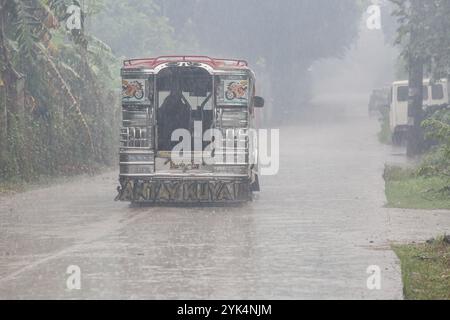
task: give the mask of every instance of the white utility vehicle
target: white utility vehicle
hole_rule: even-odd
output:
[[[409,91],[408,80],[397,81],[392,84],[390,98],[390,127],[392,134],[393,144],[401,144],[405,139],[409,128],[411,124],[408,115],[408,107]],[[423,104],[425,110],[432,106],[436,106],[447,105],[449,102],[449,82],[445,79],[431,83],[430,79],[424,79],[423,96]]]

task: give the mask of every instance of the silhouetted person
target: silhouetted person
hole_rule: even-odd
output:
[[[171,151],[175,145],[179,143],[178,141],[172,142],[171,137],[173,132],[178,129],[190,129],[190,108],[183,96],[181,90],[177,89],[173,89],[168,97],[164,101],[159,110],[158,124],[160,137],[159,149],[165,151]]]

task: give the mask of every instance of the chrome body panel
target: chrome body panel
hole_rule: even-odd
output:
[[[255,173],[255,167],[248,162],[249,148],[248,142],[242,141],[242,148],[236,150],[237,162],[232,164],[217,160],[212,166],[192,169],[181,168],[177,169],[158,167],[158,162],[169,157],[157,151],[157,112],[156,77],[163,69],[171,67],[197,67],[206,70],[213,78],[213,89],[216,93],[215,76],[247,76],[251,84],[249,94],[250,104],[253,96],[254,73],[249,68],[229,69],[217,69],[206,63],[183,61],[169,61],[158,65],[154,68],[123,68],[120,73],[125,81],[138,81],[144,88],[145,97],[140,102],[133,99],[123,101],[122,108],[123,113],[119,158],[120,175],[117,200],[123,201],[142,202],[239,202],[252,200],[250,186]],[[224,135],[223,143],[227,144],[226,132],[230,130],[247,131],[254,126],[248,107],[220,107],[213,103],[213,127],[221,130]],[[227,151],[217,149],[216,154],[226,157]]]

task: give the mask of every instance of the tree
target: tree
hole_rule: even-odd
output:
[[[8,178],[29,179],[37,175],[46,174],[84,172],[95,163],[107,163],[112,153],[110,148],[113,144],[111,122],[114,118],[114,105],[112,100],[108,101],[109,91],[108,84],[113,78],[106,79],[111,73],[107,72],[116,62],[108,47],[102,42],[79,30],[66,30],[65,25],[67,7],[72,4],[81,5],[77,1],[63,0],[0,0],[0,15],[2,28],[0,34],[0,78],[4,88],[2,103],[6,115],[2,122],[6,124],[8,129],[2,139],[0,151],[0,175],[2,179]],[[92,7],[99,1],[91,0],[86,2]],[[84,10],[82,17],[87,17]]]
[[[160,8],[151,0],[141,1],[143,0],[108,0],[103,6],[99,13],[95,15],[88,25],[89,31],[108,44],[116,55],[125,56],[128,58],[145,57],[161,54],[174,51],[176,47],[176,43],[173,34],[173,29],[167,18],[162,15]]]
[[[420,154],[424,148],[424,136],[421,124],[424,119],[422,104],[422,91],[424,72],[433,75],[435,79],[439,79],[450,74],[450,37],[448,37],[448,30],[450,30],[450,2],[447,0],[431,0],[427,1],[417,0],[390,0],[396,5],[396,9],[393,14],[398,18],[399,27],[398,30],[398,35],[396,43],[402,46],[402,56],[408,65],[410,93],[408,107],[408,113],[412,126],[410,130],[407,147],[408,151],[408,155],[413,156]]]

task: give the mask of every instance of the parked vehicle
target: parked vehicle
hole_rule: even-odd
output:
[[[117,200],[135,202],[205,203],[244,202],[252,200],[252,193],[259,190],[258,169],[256,144],[252,143],[256,109],[264,106],[264,99],[255,95],[255,76],[245,60],[217,59],[204,56],[164,56],[157,58],[126,60],[122,69],[123,87],[123,126],[121,134],[120,159],[120,174]]]
[[[392,134],[393,143],[398,145],[404,142],[411,124],[408,115],[408,107],[409,91],[408,80],[403,81],[397,81],[392,84],[390,99],[390,127]],[[431,83],[429,79],[424,80],[423,95],[424,112],[432,108],[448,105],[449,101],[449,82],[445,79]]]

